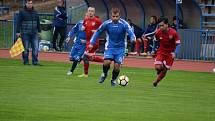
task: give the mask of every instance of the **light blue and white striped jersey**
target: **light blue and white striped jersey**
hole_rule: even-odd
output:
[[[106,21],[97,29],[97,30],[92,37],[90,41],[91,45],[94,45],[97,39],[102,32],[106,32],[106,40],[105,49],[114,48],[112,49],[119,48],[125,48],[125,47],[127,44],[126,34],[127,32],[131,39],[131,41],[136,41],[136,38],[134,33],[131,27],[125,20],[121,19],[116,23],[112,23],[114,22],[110,19]]]
[[[74,40],[74,44],[79,44],[77,45],[81,44],[81,40],[86,40],[86,32],[81,30],[81,29],[83,25],[83,20],[79,20],[81,21],[78,21],[74,27],[72,28],[68,34],[68,37],[72,38],[72,36],[76,35],[76,38]]]

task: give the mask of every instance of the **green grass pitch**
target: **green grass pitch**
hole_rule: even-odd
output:
[[[42,62],[44,66],[40,67],[30,66],[23,66],[20,60],[16,60],[0,59],[0,121],[215,121],[215,73],[200,73],[181,71],[170,71],[166,77],[156,89],[151,85],[155,77],[155,71],[151,69],[147,69],[129,68],[123,67],[121,71],[121,75],[124,74],[130,78],[130,84],[126,87],[111,87],[110,82],[111,70],[104,84],[98,84],[98,79],[102,71],[102,67],[98,65],[90,65],[90,78],[78,78],[77,75],[82,73],[82,65],[79,65],[73,76],[67,76],[66,73],[70,66],[68,63]]]

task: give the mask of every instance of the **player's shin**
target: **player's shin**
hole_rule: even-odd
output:
[[[79,61],[73,61],[72,67],[71,67],[70,71],[73,72],[77,66],[78,62]]]
[[[112,74],[112,79],[113,81],[116,80],[120,72],[120,69],[113,69]]]
[[[167,68],[165,66],[163,69],[157,77],[156,83],[158,83],[165,77],[167,72]]]
[[[107,74],[110,68],[110,64],[103,64],[103,72],[106,77],[107,75]]]
[[[89,61],[87,57],[85,55],[83,59],[84,63],[84,74],[87,75],[88,75],[89,65]]]

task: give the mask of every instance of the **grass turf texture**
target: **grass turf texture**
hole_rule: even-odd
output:
[[[215,102],[214,104],[215,96],[215,73],[199,73],[180,71],[170,71],[166,77],[156,89],[151,85],[155,77],[155,70],[147,69],[128,68],[122,67],[121,74],[127,75],[130,79],[130,84],[126,87],[111,87],[109,82],[111,74],[110,70],[109,76],[103,84],[98,84],[98,79],[102,70],[101,66],[91,65],[89,78],[78,78],[77,75],[82,73],[82,65],[79,65],[73,76],[67,76],[66,73],[70,66],[68,63],[42,62],[44,66],[40,67],[34,66],[23,66],[20,60],[16,60],[0,59],[0,120],[3,121],[213,121],[215,118]]]

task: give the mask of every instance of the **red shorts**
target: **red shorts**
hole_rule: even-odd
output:
[[[174,57],[173,59],[171,53],[170,55],[158,54],[156,55],[158,56],[156,56],[154,64],[157,65],[165,65],[165,66],[167,69],[171,69],[169,68],[173,65],[174,59]]]

